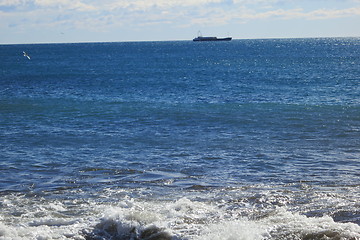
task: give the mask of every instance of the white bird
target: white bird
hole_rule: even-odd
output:
[[[30,60],[31,59],[29,55],[24,51],[23,52],[24,57],[26,57]]]

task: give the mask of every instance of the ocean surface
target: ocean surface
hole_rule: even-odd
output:
[[[27,239],[124,240],[307,240],[355,240],[360,239],[360,38],[323,38],[319,39],[294,39],[234,40],[230,42],[195,42],[191,41],[0,45],[0,240]],[[32,59],[22,55],[24,50]]]

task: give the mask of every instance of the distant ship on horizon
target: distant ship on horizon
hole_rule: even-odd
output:
[[[232,39],[232,37],[219,38],[215,37],[203,37],[200,31],[198,33],[198,37],[194,38],[193,41],[231,41]]]

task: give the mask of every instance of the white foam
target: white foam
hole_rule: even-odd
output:
[[[38,240],[47,239],[45,240],[54,239],[67,239],[72,238],[70,239],[84,240],[85,238],[79,233],[74,225],[69,228],[59,227],[44,225],[32,227],[28,226],[7,226],[3,224],[0,224],[0,240],[30,240],[34,239]]]
[[[356,224],[352,223],[343,223],[335,222],[332,218],[328,216],[318,217],[307,217],[298,213],[292,213],[288,211],[284,208],[278,208],[268,217],[263,219],[261,222],[269,227],[271,235],[279,239],[283,238],[287,238],[290,236],[296,236],[302,239],[304,238],[309,239],[360,239],[360,226]]]
[[[58,218],[41,218],[43,219],[35,220],[29,223],[29,226],[43,226],[41,225],[48,226],[63,226],[72,225],[78,222],[77,220],[70,220]]]
[[[217,224],[211,224],[205,227],[199,236],[193,238],[199,240],[207,239],[226,240],[260,240],[265,238],[263,237],[268,237],[266,226],[261,224],[257,222],[253,222],[245,219],[241,220],[229,221],[223,221]]]
[[[55,200],[50,200],[14,196],[1,199],[5,200],[0,215],[0,240],[48,239],[73,239],[82,240],[87,237],[108,236],[107,239],[119,237],[128,238],[141,238],[144,234],[161,235],[166,239],[189,240],[214,239],[221,240],[293,239],[360,239],[360,226],[353,223],[343,223],[335,222],[330,216],[316,217],[308,217],[292,210],[285,206],[271,209],[263,208],[251,208],[247,205],[238,205],[239,201],[208,201],[198,198],[191,199],[182,197],[177,200],[167,201],[136,199],[124,196],[113,202],[76,201],[62,202]]]
[[[156,227],[171,234],[175,239],[195,239],[193,240],[208,239],[228,240],[237,239],[243,240],[270,239],[282,239],[310,237],[327,237],[327,239],[347,239],[360,237],[360,227],[352,223],[340,223],[336,222],[330,217],[326,216],[313,218],[288,211],[286,208],[278,208],[263,215],[256,220],[250,220],[244,217],[239,217],[240,213],[237,209],[231,212],[221,207],[211,204],[191,200],[182,198],[176,201],[170,202],[132,202],[131,206],[121,207],[110,209],[106,216],[102,221],[102,230],[104,224],[113,224],[117,226],[117,231],[128,233],[135,229],[139,232],[152,226]],[[120,205],[124,206],[124,202]]]

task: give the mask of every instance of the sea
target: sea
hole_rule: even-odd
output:
[[[203,42],[181,41],[0,45],[0,240],[69,240],[356,240],[360,239],[360,38],[307,38],[303,39],[240,39],[227,42]]]

